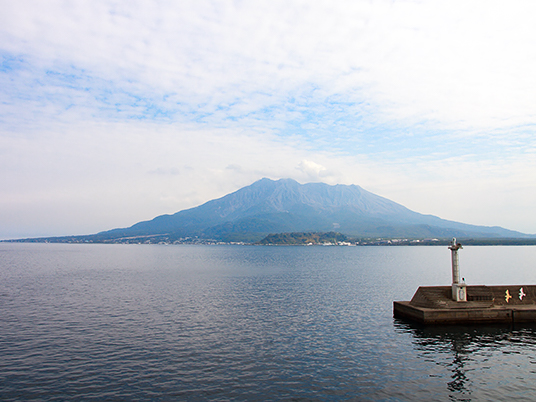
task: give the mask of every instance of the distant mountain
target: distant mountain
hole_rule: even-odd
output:
[[[139,222],[128,228],[116,229],[84,237],[90,241],[109,241],[122,238],[155,237],[173,240],[189,237],[194,237],[227,241],[239,240],[256,241],[271,233],[294,232],[324,232],[335,231],[354,237],[450,238],[454,236],[461,238],[532,238],[532,236],[498,227],[477,226],[441,219],[435,216],[420,214],[392,201],[369,192],[356,185],[329,185],[321,183],[300,184],[290,179],[272,180],[265,178],[235,192],[193,208],[181,211],[171,215],[161,215],[149,221]]]

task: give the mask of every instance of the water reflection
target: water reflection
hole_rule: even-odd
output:
[[[464,401],[486,399],[494,395],[494,399],[511,398],[514,384],[509,384],[508,376],[518,377],[520,373],[532,375],[536,374],[536,325],[518,327],[502,326],[426,326],[396,319],[394,321],[395,331],[402,334],[410,334],[413,346],[419,357],[439,367],[431,373],[430,377],[440,377],[445,374],[445,384],[451,400]],[[531,385],[525,388],[517,387],[516,394],[523,400],[532,400],[536,394]]]

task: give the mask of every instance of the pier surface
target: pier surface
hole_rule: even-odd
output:
[[[407,319],[426,324],[458,324],[521,323],[536,322],[536,285],[483,286],[467,286],[467,301],[459,302],[452,300],[452,286],[435,286],[419,287],[411,301],[395,301],[393,308],[395,317]]]

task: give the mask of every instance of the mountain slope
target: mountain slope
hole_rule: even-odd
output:
[[[269,233],[312,231],[328,231],[335,230],[351,236],[364,237],[374,236],[389,237],[408,237],[419,238],[432,237],[445,238],[454,236],[461,237],[490,238],[521,238],[530,236],[498,227],[485,227],[444,220],[434,216],[420,214],[392,201],[369,192],[356,185],[338,185],[332,186],[321,183],[300,184],[292,179],[271,180],[265,178],[235,192],[193,208],[180,211],[172,215],[161,215],[149,221],[140,222],[128,228],[116,229],[94,235],[95,239],[111,239],[125,237],[159,235],[167,235],[171,238],[191,237],[196,236],[224,240],[235,239],[241,236],[259,239]]]

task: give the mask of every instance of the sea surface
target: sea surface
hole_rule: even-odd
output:
[[[0,248],[0,400],[5,401],[199,401],[246,401],[257,400],[294,401],[384,400],[389,401],[536,401],[536,327],[422,327],[392,318],[392,301],[410,299],[419,285],[447,285],[451,283],[450,252],[446,247],[324,247],[244,246],[19,244],[1,243]],[[468,284],[536,284],[536,247],[466,247],[459,252],[461,274]]]

